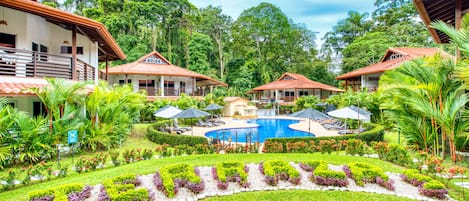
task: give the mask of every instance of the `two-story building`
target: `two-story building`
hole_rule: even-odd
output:
[[[384,55],[380,62],[340,75],[335,79],[344,81],[344,87],[347,91],[350,89],[356,91],[365,88],[371,91],[376,91],[378,87],[380,77],[385,71],[393,69],[401,66],[404,62],[412,60],[419,57],[430,56],[437,54],[435,53],[447,54],[436,48],[418,48],[401,47],[397,48],[389,48]]]
[[[44,78],[63,78],[72,82],[86,80],[97,82],[98,78],[98,62],[106,62],[106,68],[109,61],[125,59],[125,55],[103,24],[87,18],[73,14],[29,0],[0,0],[0,96],[8,98],[12,105],[22,110],[34,115],[40,114],[43,109],[40,101],[31,91],[25,90],[32,87],[40,87],[48,84]]]
[[[136,92],[137,91],[141,90],[145,91],[149,100],[152,100],[158,98],[174,98],[184,94],[192,96],[203,96],[212,91],[214,87],[226,87],[227,84],[212,78],[172,64],[158,52],[154,51],[142,57],[136,61],[109,68],[106,73],[109,77],[108,82],[111,84],[131,84]]]

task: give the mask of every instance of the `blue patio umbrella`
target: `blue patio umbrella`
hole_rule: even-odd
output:
[[[301,111],[290,114],[289,116],[295,117],[308,118],[309,126],[308,130],[310,133],[310,120],[313,119],[322,119],[327,118],[325,119],[330,119],[331,117],[323,113],[311,108],[306,108],[308,109],[301,110]]]
[[[194,108],[189,108],[173,116],[172,118],[188,118],[193,119],[191,118],[196,118],[203,117],[211,115],[210,114],[204,111],[199,110]],[[192,127],[192,119],[191,121],[191,129]],[[192,130],[192,136],[193,134],[193,128]]]

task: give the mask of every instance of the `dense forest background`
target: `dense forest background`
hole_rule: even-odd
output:
[[[221,7],[198,8],[186,0],[65,0],[61,4],[56,0],[45,0],[41,2],[102,22],[108,29],[127,56],[127,60],[114,62],[114,65],[133,61],[155,49],[174,64],[224,81],[237,91],[242,93],[256,86],[275,80],[284,72],[300,73],[313,80],[337,86],[335,76],[379,61],[388,47],[424,47],[435,46],[410,0],[376,0],[373,13],[361,13],[354,11],[348,11],[348,17],[340,20],[323,38],[324,42],[320,48],[314,42],[317,36],[304,25],[295,23],[276,6],[269,3],[261,3],[257,6],[244,10],[236,20],[222,13]]]

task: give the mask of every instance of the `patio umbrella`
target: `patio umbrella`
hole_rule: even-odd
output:
[[[369,121],[372,113],[369,112],[361,108],[359,108],[355,106],[348,106],[350,107],[346,107],[332,111],[328,112],[329,115],[334,117],[348,119],[353,119],[365,121]],[[347,129],[347,125],[345,125],[345,129]]]
[[[313,119],[320,119],[325,118],[329,119],[330,117],[327,115],[314,109],[310,108],[302,110],[301,111],[290,114],[289,116],[296,117],[308,118],[309,126],[308,130],[310,133],[310,120]]]
[[[213,103],[209,105],[203,110],[209,111],[223,109],[224,107],[214,103]],[[212,112],[212,116],[213,118],[213,114]]]
[[[161,108],[154,113],[154,116],[159,117],[166,118],[170,118],[179,113],[183,111],[182,110],[176,107],[169,105],[168,105]]]
[[[211,115],[210,114],[204,111],[199,110],[194,108],[190,108],[188,109],[183,111],[171,117],[174,118],[196,118],[203,117]],[[192,120],[191,122],[191,129],[192,127]],[[193,134],[193,128],[192,130],[192,136]]]
[[[214,110],[223,109],[224,107],[214,103],[213,103],[209,105],[203,110],[211,111],[209,110]]]

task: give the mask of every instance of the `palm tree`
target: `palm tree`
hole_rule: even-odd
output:
[[[49,126],[49,133],[55,136],[56,140],[56,143],[60,143],[61,135],[66,135],[63,133],[63,129],[53,131],[54,128],[60,128],[60,120],[64,114],[67,109],[73,105],[79,105],[81,100],[83,100],[82,96],[79,92],[84,90],[83,87],[86,83],[84,82],[67,82],[62,79],[47,79],[48,84],[42,89],[38,88],[32,88],[31,90],[39,97],[46,108]]]
[[[455,161],[455,149],[454,142],[455,138],[469,128],[469,124],[465,123],[466,119],[459,112],[464,110],[465,104],[469,102],[469,98],[465,95],[460,81],[452,78],[457,68],[453,61],[437,55],[437,56],[419,59],[406,63],[402,66],[391,71],[385,72],[380,81],[380,89],[388,101],[380,106],[386,110],[387,116],[396,121],[401,122],[399,125],[404,132],[404,135],[425,148],[427,152],[430,148],[434,154],[438,154],[441,146],[441,154],[444,158],[446,140],[448,140],[453,161]]]

